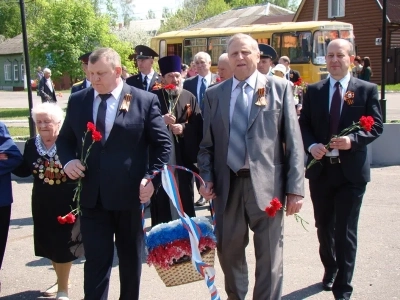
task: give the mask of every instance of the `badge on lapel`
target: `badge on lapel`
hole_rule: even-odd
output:
[[[153,86],[152,90],[157,90],[162,89],[162,84],[158,82],[155,82],[154,86]]]
[[[344,96],[344,101],[349,105],[353,105],[354,103],[354,99],[355,95],[354,92],[350,91],[347,91]]]
[[[265,106],[267,105],[266,96],[266,89],[264,88],[259,88],[257,92],[257,100],[255,104],[258,106]]]
[[[129,109],[130,104],[132,97],[132,95],[130,94],[125,94],[124,98],[123,99],[122,103],[120,107],[120,111],[122,111],[127,112]]]

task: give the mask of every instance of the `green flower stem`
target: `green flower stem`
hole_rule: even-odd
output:
[[[300,214],[296,213],[294,213],[294,215],[296,222],[300,222],[303,228],[308,232],[307,228],[305,227],[304,223],[308,225],[310,223],[304,219]],[[286,213],[287,210],[286,207],[283,207],[283,209]]]

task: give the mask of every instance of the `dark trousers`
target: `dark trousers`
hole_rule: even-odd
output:
[[[142,263],[141,259],[142,257],[143,235],[140,205],[135,209],[120,211],[113,211],[105,210],[100,204],[92,209],[82,208],[81,225],[81,231],[85,252],[86,260],[84,268],[84,286],[85,300],[106,300],[108,296],[109,283],[114,253],[114,234],[115,236],[115,243],[119,260],[120,284],[120,300],[132,300],[139,299],[139,289]]]
[[[353,289],[351,285],[355,264],[357,245],[357,230],[359,215],[363,197],[366,187],[366,183],[353,183],[348,181],[344,176],[340,164],[328,164],[324,166],[319,179],[309,181],[310,192],[314,210],[315,224],[320,245],[319,252],[321,260],[326,272],[337,273],[337,274],[332,290],[335,297],[340,298],[350,299]]]
[[[11,212],[11,204],[9,205],[0,207],[0,270],[1,268],[4,256],[7,240],[8,236],[10,220]]]

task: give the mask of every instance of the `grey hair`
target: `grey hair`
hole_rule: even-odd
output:
[[[120,56],[114,49],[110,48],[99,48],[94,51],[93,51],[89,57],[89,61],[91,64],[95,64],[100,58],[105,57],[107,61],[111,64],[112,68],[114,69],[117,67],[121,67],[121,58]]]
[[[249,35],[241,33],[238,33],[229,38],[227,45],[227,50],[229,53],[229,49],[231,45],[234,41],[240,40],[244,40],[248,41],[252,49],[253,50],[257,53],[260,53],[257,41]]]
[[[223,61],[228,61],[228,53],[222,53],[219,58],[218,61],[218,62]]]
[[[51,74],[51,70],[49,68],[45,68],[43,71],[43,73],[47,73]]]
[[[211,62],[211,56],[206,52],[197,52],[199,53],[195,54],[194,58],[194,62],[196,62],[199,58],[203,58],[207,61],[205,62]]]
[[[45,114],[49,116],[52,119],[55,124],[60,123],[62,123],[64,114],[63,111],[60,106],[59,106],[55,103],[49,102],[45,102],[40,104],[39,104],[32,108],[32,117],[35,123],[36,123],[38,114]]]

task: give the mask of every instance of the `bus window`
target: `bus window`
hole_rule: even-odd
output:
[[[166,41],[164,40],[160,40],[159,47],[159,57],[161,58],[165,56],[166,56]]]
[[[169,56],[176,55],[181,57],[182,55],[182,44],[180,43],[176,44],[168,44],[167,47],[167,55]]]
[[[339,34],[338,30],[326,30],[322,31],[315,31],[314,33],[313,50],[313,63],[318,65],[322,65],[327,63],[325,57],[327,53],[327,47],[330,41],[339,38]]]
[[[208,53],[211,57],[212,63],[212,65],[217,65],[219,57],[221,54],[226,52],[227,48],[227,42],[228,38],[226,37],[215,37],[213,38],[209,38],[208,41]]]
[[[340,30],[340,38],[345,39],[352,43],[354,47],[355,42],[354,39],[354,35],[352,30]]]
[[[260,38],[256,39],[257,43],[260,44],[265,44],[270,45],[270,39],[268,38]]]
[[[194,38],[190,39],[185,39],[184,42],[183,61],[182,63],[189,65],[193,59],[194,55],[199,52],[207,52],[207,39],[205,38]]]
[[[278,60],[281,55],[281,35],[279,34],[273,34],[272,37],[272,45],[271,45],[276,51],[278,56],[277,58]]]
[[[311,54],[311,32],[304,32],[296,31],[298,32],[282,33],[281,53],[279,54],[282,56],[288,56],[291,64],[301,63],[305,63],[309,62]]]

